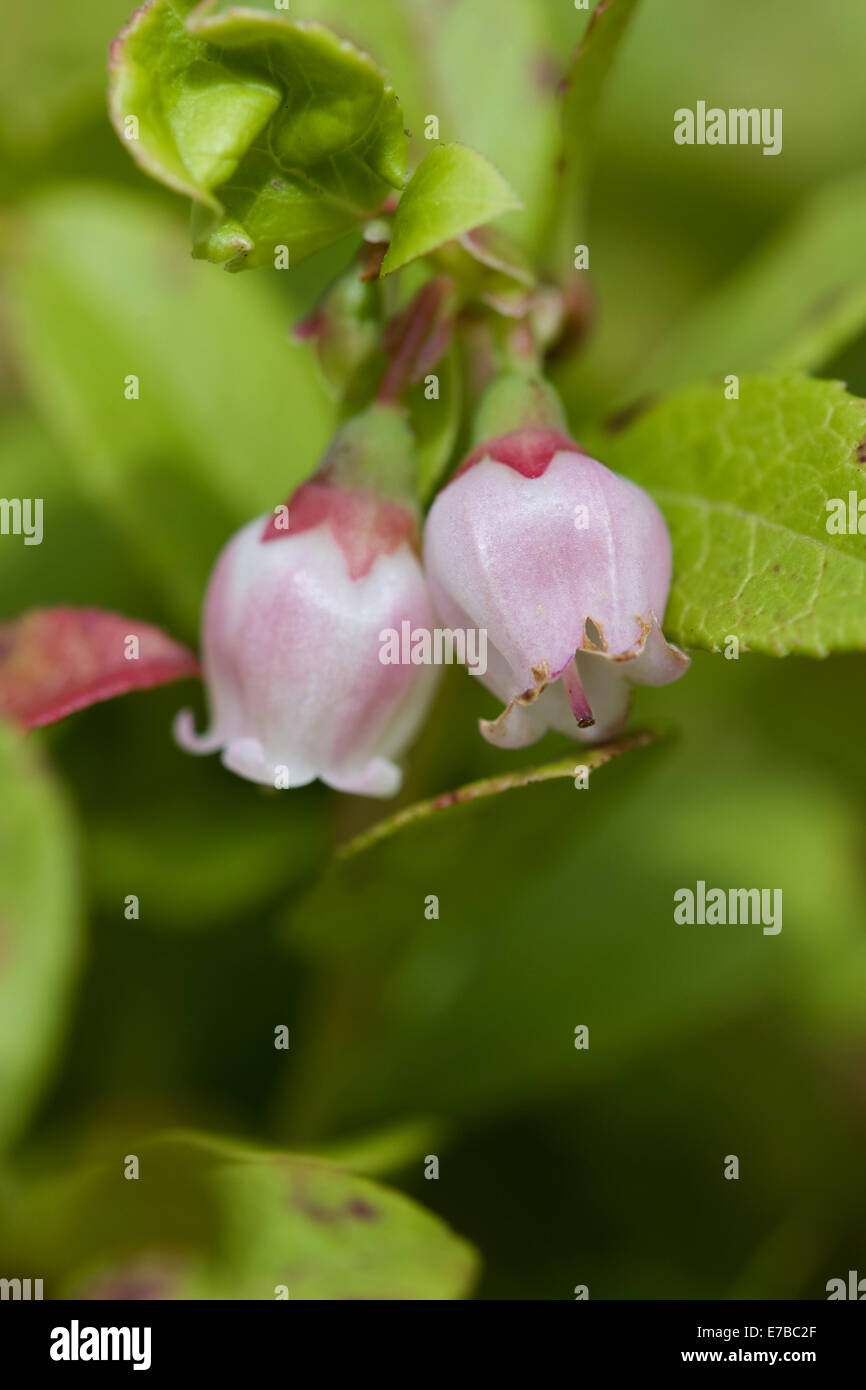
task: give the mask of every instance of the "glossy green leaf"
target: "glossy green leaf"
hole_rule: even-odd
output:
[[[499,172],[485,157],[464,144],[439,145],[429,153],[416,170],[402,197],[395,214],[391,244],[382,265],[382,274],[387,275],[423,255],[506,212],[521,207],[520,200]]]
[[[0,723],[0,942],[0,1147],[15,1137],[32,1107],[47,1074],[63,1028],[79,952],[78,909],[79,886],[71,818],[62,795],[41,759],[37,744],[24,741],[20,733]]]
[[[123,1153],[113,1154],[111,1163],[46,1187],[29,1212],[28,1232],[43,1247],[37,1252],[53,1295],[113,1299],[133,1298],[255,1300],[433,1300],[461,1298],[469,1291],[477,1269],[474,1251],[435,1217],[398,1192],[328,1161],[306,1156],[262,1151],[242,1143],[193,1134],[180,1134],[129,1145],[139,1161],[139,1180],[123,1181]]]
[[[866,178],[858,175],[822,190],[705,301],[701,301],[630,384],[623,398],[636,399],[710,376],[777,369],[816,370],[866,325]]]
[[[615,437],[594,440],[589,447],[609,466],[648,489],[665,513],[674,547],[674,580],[664,624],[667,636],[686,646],[719,650],[731,634],[742,647],[778,656],[794,653],[816,656],[866,647],[866,534],[829,534],[830,503],[843,501],[847,526],[850,494],[863,494],[866,429],[866,403],[847,394],[842,385],[793,375],[742,377],[737,400],[725,398],[723,385],[692,387],[670,397]]]
[[[309,350],[286,337],[286,312],[264,281],[254,280],[240,294],[226,278],[207,276],[187,258],[177,222],[139,196],[86,186],[49,192],[25,207],[16,223],[15,251],[6,265],[14,359],[50,433],[64,446],[82,497],[109,517],[124,535],[131,560],[149,572],[152,587],[187,637],[195,633],[201,594],[216,553],[233,529],[282,500],[315,467],[332,425],[332,408]],[[46,503],[47,551],[54,526],[50,497]]]
[[[110,106],[115,126],[139,164],[154,177],[195,199],[194,254],[238,269],[274,263],[276,247],[286,246],[293,263],[341,237],[378,208],[391,189],[401,187],[406,171],[407,141],[397,100],[370,57],[318,24],[293,20],[281,12],[239,8],[218,9],[211,0],[151,0],[132,19],[112,48]]]

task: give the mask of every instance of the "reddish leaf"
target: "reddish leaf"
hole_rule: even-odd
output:
[[[199,666],[194,654],[149,624],[96,608],[58,607],[32,610],[16,620],[0,624],[0,713],[30,728],[52,723],[81,708],[138,689],[149,688],[199,674]],[[136,649],[130,638],[137,638],[137,655],[131,655]]]

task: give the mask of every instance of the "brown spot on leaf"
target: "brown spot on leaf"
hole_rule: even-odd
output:
[[[177,1254],[161,1253],[143,1253],[85,1283],[74,1291],[73,1297],[89,1301],[172,1301],[178,1297],[181,1283],[186,1274],[185,1260]]]
[[[351,1198],[346,1209],[350,1215],[360,1220],[376,1220],[379,1216],[378,1210],[361,1197]]]
[[[316,1224],[331,1224],[340,1219],[341,1212],[324,1205],[308,1195],[304,1194],[293,1199],[293,1206],[300,1214]]]

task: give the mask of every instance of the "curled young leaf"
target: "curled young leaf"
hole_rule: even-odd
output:
[[[57,607],[32,610],[15,621],[0,624],[0,714],[26,727],[36,727],[58,721],[74,711],[133,690],[149,688],[199,674],[195,655],[153,626],[114,613],[92,608]]]
[[[109,101],[112,120],[137,162],[152,176],[194,199],[193,235],[195,256],[223,263],[233,270],[270,263],[284,246],[291,264],[336,240],[376,212],[391,188],[401,188],[406,172],[407,139],[397,98],[370,57],[318,24],[251,9],[217,10],[216,0],[150,0],[134,16],[111,48]]]

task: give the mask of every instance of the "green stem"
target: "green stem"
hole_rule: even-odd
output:
[[[414,804],[379,822],[337,849],[334,856],[339,860],[354,856],[418,819],[422,819],[444,809],[512,789],[559,778],[574,777],[576,765],[584,766],[591,772],[621,753],[650,744],[654,739],[650,733],[645,732],[623,737],[607,744],[595,746],[577,745],[573,753],[557,762],[498,775],[467,784],[460,788]]]

